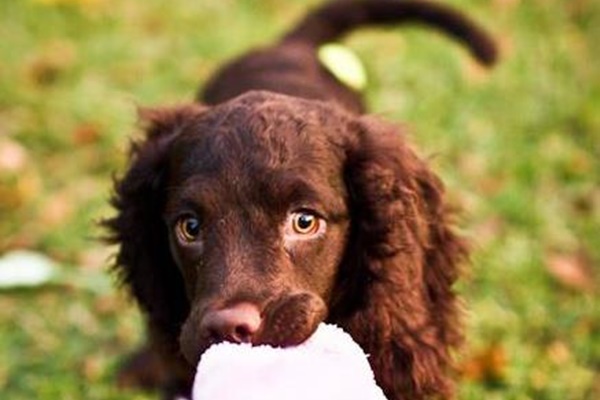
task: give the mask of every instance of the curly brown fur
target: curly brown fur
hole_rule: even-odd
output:
[[[119,248],[116,270],[146,315],[150,344],[137,358],[153,360],[154,372],[141,374],[135,361],[122,371],[123,381],[162,386],[169,395],[188,395],[196,364],[203,350],[220,339],[290,347],[306,340],[323,320],[343,327],[366,350],[377,381],[390,400],[452,397],[453,388],[451,351],[462,342],[458,301],[452,289],[468,252],[465,243],[454,232],[446,209],[443,184],[411,147],[400,129],[359,113],[364,109],[360,95],[336,80],[319,63],[314,53],[318,24],[327,38],[345,33],[355,25],[393,22],[379,13],[361,14],[365,9],[394,6],[422,22],[434,23],[441,18],[440,26],[470,44],[473,32],[491,42],[475,25],[447,7],[419,1],[334,2],[313,13],[277,46],[251,53],[228,65],[208,84],[204,97],[206,104],[144,111],[146,137],[132,145],[131,164],[126,174],[115,182],[114,206],[118,214],[105,223]],[[319,230],[307,234],[290,230],[291,221],[299,215],[316,219]]]

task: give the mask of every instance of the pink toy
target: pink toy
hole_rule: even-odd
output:
[[[346,332],[336,326],[321,324],[311,338],[299,346],[287,348],[275,348],[268,346],[252,346],[248,344],[221,343],[210,347],[203,355],[198,367],[193,389],[193,400],[380,400],[385,400],[382,390],[377,386],[365,354]]]

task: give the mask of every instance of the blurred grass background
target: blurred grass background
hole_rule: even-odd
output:
[[[468,344],[460,359],[462,374],[460,399],[600,399],[600,388],[600,108],[600,2],[593,0],[448,0],[488,26],[501,43],[503,62],[491,72],[478,68],[463,49],[435,32],[417,27],[362,31],[344,41],[364,60],[370,77],[368,96],[372,111],[410,126],[414,141],[447,182],[453,202],[463,210],[461,226],[474,243],[473,265],[460,287],[468,306]],[[0,291],[0,391],[2,399],[151,399],[153,395],[115,390],[112,376],[121,356],[142,341],[141,318],[133,306],[112,284],[106,269],[113,251],[96,240],[102,234],[95,222],[112,214],[107,204],[113,174],[123,172],[128,141],[136,131],[136,106],[180,103],[192,99],[199,85],[224,60],[254,46],[269,43],[320,0],[196,0],[0,0],[0,256],[16,249],[28,249],[50,256],[68,276],[88,277],[84,286],[70,279],[37,289]]]

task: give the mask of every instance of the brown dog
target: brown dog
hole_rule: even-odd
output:
[[[251,52],[225,66],[205,87],[200,104],[146,112],[147,132],[145,140],[133,146],[131,165],[123,178],[117,181],[114,202],[118,214],[106,223],[112,233],[112,240],[120,245],[116,269],[144,312],[148,323],[151,344],[125,368],[124,379],[152,385],[162,384],[169,394],[188,396],[194,368],[205,348],[222,340],[288,346],[303,342],[323,320],[343,327],[367,352],[378,383],[390,400],[450,396],[453,391],[450,350],[462,341],[456,298],[451,288],[458,276],[458,265],[466,256],[466,245],[454,234],[446,216],[442,183],[406,143],[401,131],[362,113],[364,108],[360,94],[341,83],[317,60],[317,47],[361,26],[416,22],[436,27],[463,42],[484,65],[491,65],[497,57],[493,43],[481,29],[450,7],[424,1],[375,0],[330,2],[310,14],[275,46]]]

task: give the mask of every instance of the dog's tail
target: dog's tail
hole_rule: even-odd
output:
[[[419,0],[337,0],[326,4],[310,13],[290,32],[284,37],[283,41],[298,41],[307,42],[316,47],[322,44],[336,40],[355,29],[363,26],[388,25],[395,25],[409,22],[425,24],[436,28],[457,39],[465,44],[478,61],[487,66],[493,65],[497,59],[497,49],[494,41],[489,34],[477,24],[450,6],[429,1]]]

